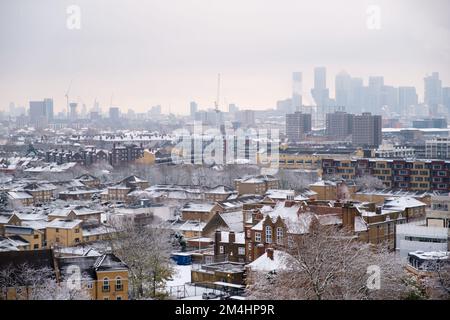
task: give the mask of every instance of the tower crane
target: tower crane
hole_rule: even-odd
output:
[[[220,88],[221,76],[219,72],[217,82],[217,92],[215,104],[215,109],[216,113],[220,112],[219,108],[220,98]]]
[[[69,95],[72,84],[73,83],[73,79],[71,79],[70,83],[67,90],[65,94],[66,102],[67,114],[67,118],[69,118],[70,111],[69,108]]]

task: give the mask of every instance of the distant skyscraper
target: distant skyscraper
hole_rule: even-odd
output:
[[[157,106],[152,106],[150,112],[151,115],[161,115],[162,112],[161,105],[155,105]]]
[[[40,118],[41,117],[45,117],[46,119],[46,111],[44,101],[30,101],[30,109],[29,113],[30,119]]]
[[[450,87],[446,87],[442,88],[442,101],[443,105],[447,108],[447,111],[450,115]]]
[[[414,87],[399,87],[398,90],[398,102],[399,110],[400,114],[405,115],[406,115],[410,106],[414,106],[418,104],[418,96],[416,92],[416,88]]]
[[[69,117],[70,120],[76,120],[78,117],[78,112],[77,110],[78,104],[74,102],[70,103],[69,104],[69,108],[70,112]]]
[[[433,72],[431,76],[428,76],[424,78],[424,101],[427,105],[432,106],[436,106],[441,103],[442,103],[442,83],[440,79],[439,78],[439,73],[437,72]]]
[[[43,102],[44,102],[45,111],[47,119],[50,122],[52,122],[54,118],[53,101],[53,99],[49,98],[45,98]]]
[[[302,103],[302,73],[300,72],[293,72],[292,79],[292,104],[293,110],[297,111],[301,109]]]
[[[336,75],[335,80],[335,95],[336,105],[339,106],[348,107],[350,103],[351,93],[351,76],[347,73],[344,71],[342,71]]]
[[[382,92],[384,85],[384,78],[380,76],[370,76],[369,79],[367,97],[367,104],[366,106],[368,111],[376,113],[378,113],[381,111],[382,103]]]
[[[311,93],[315,102],[317,106],[325,106],[329,104],[329,91],[326,86],[326,68],[324,67],[316,67],[314,70],[314,87],[311,91]]]
[[[109,117],[110,121],[116,122],[119,121],[120,115],[120,111],[118,107],[110,107],[109,110]]]
[[[286,114],[286,135],[289,141],[298,142],[304,138],[305,134],[311,132],[312,119],[311,114],[308,114],[299,112],[295,112],[292,114]]]
[[[399,102],[398,95],[398,88],[392,86],[388,86],[384,85],[381,90],[380,101],[380,105],[383,106],[387,106],[389,107],[391,111],[398,111],[398,106]]]
[[[242,110],[235,113],[236,117],[236,120],[242,124],[244,126],[254,126],[255,124],[255,111],[253,110]]]
[[[364,87],[364,82],[362,78],[351,78],[350,80],[350,84],[349,97],[348,106],[346,107],[346,111],[354,113],[358,113],[364,111],[365,109],[364,101],[365,97],[365,92],[366,94],[368,88]]]
[[[191,101],[193,102],[190,102],[190,114],[191,118],[194,118],[195,116],[195,114],[198,110],[198,105],[195,101]]]
[[[353,118],[353,122],[352,143],[357,146],[378,147],[382,142],[382,120],[381,116],[377,115],[373,115],[370,113],[364,113],[361,115],[355,115]]]
[[[46,114],[46,110],[44,101],[30,101],[29,106],[30,104],[29,115],[30,121],[34,126],[38,128],[42,128],[46,126],[48,122]]]

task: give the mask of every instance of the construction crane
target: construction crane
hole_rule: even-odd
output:
[[[66,102],[67,114],[67,118],[69,118],[70,111],[69,104],[69,95],[70,91],[73,81],[73,79],[71,79],[70,83],[67,90],[65,94]]]
[[[219,108],[220,94],[220,86],[221,76],[219,72],[218,76],[217,85],[217,94],[215,104],[215,109],[216,113],[220,112]]]

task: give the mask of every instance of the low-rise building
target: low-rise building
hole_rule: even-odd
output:
[[[270,189],[279,189],[279,180],[273,176],[267,175],[261,175],[259,176],[254,176],[237,179],[234,180],[235,188],[239,195],[248,194],[256,194],[263,195]]]
[[[181,217],[183,221],[194,220],[203,222],[207,222],[217,213],[222,211],[218,205],[214,203],[196,203],[190,202],[185,204],[181,210]]]
[[[58,246],[69,247],[82,243],[83,238],[81,224],[83,220],[77,219],[72,220],[70,219],[58,219],[53,220],[49,222],[46,228],[46,241],[48,249],[54,246]]]
[[[237,233],[233,231],[219,231],[219,230],[215,232],[214,251],[215,261],[219,261],[219,257],[223,257],[226,261],[242,262],[246,261],[245,239],[245,235],[243,232]]]
[[[44,240],[45,234],[40,230],[30,227],[24,226],[6,225],[5,228],[4,235],[9,238],[16,241],[26,242],[28,245],[23,249],[28,250],[38,250],[44,248]]]

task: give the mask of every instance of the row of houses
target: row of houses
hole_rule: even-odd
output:
[[[68,247],[90,243],[107,239],[114,232],[111,227],[101,222],[101,215],[103,211],[82,206],[70,206],[54,210],[47,215],[39,216],[38,219],[26,219],[26,215],[21,215],[14,213],[2,213],[0,216],[0,251],[39,250],[45,248],[64,247]]]
[[[19,275],[19,276],[8,280],[9,285],[0,287],[0,300],[27,300],[35,294],[34,290],[41,285],[46,285],[40,282],[35,283],[31,288],[24,277],[19,277],[24,264],[29,268],[37,270],[49,270],[57,285],[67,287],[67,283],[73,279],[73,274],[75,269],[79,270],[80,279],[79,277],[80,290],[86,293],[81,297],[93,300],[129,300],[128,290],[129,286],[129,270],[128,266],[112,253],[85,255],[77,255],[75,254],[63,255],[52,249],[43,249],[34,251],[14,251],[0,252],[0,269],[5,271],[8,270]]]

